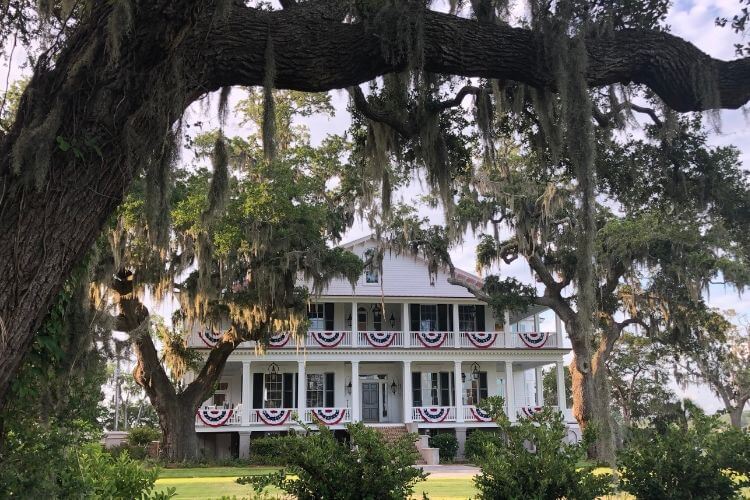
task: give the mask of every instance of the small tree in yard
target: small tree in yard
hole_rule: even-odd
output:
[[[592,465],[579,466],[586,455],[586,448],[590,433],[586,433],[583,444],[565,444],[565,425],[561,416],[550,408],[545,408],[542,412],[511,425],[510,420],[500,411],[494,411],[495,419],[503,437],[500,441],[488,440],[483,447],[478,461],[482,471],[474,480],[481,499],[539,499],[574,498],[579,500],[594,499],[609,492],[611,479],[610,475],[594,475]],[[486,407],[502,408],[502,404],[489,401]]]
[[[421,469],[413,467],[416,456],[413,435],[404,436],[391,445],[386,444],[379,433],[361,423],[348,425],[349,443],[338,441],[330,430],[322,425],[317,432],[304,435],[292,435],[275,439],[277,454],[288,467],[271,475],[238,477],[237,483],[251,485],[258,493],[269,486],[275,486],[300,500],[358,500],[363,499],[380,500],[409,498],[414,491],[414,485],[428,476]]]

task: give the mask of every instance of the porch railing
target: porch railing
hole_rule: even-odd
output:
[[[304,422],[316,424],[322,423],[326,425],[333,425],[351,423],[351,408],[334,408],[320,407],[318,408],[306,408],[305,413]]]
[[[412,407],[412,417],[413,421],[418,422],[431,423],[452,422],[456,422],[456,410],[455,406],[425,406],[421,407]]]
[[[196,414],[195,420],[197,426],[208,427],[236,426],[242,424],[242,403],[235,405],[223,406],[205,405],[200,408]]]
[[[358,331],[358,348],[365,348],[382,349],[387,348],[404,348],[404,339],[403,332],[399,331]]]

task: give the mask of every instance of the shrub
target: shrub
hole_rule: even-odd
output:
[[[737,472],[747,472],[748,443],[747,436],[740,432],[722,429],[722,425],[715,418],[696,415],[691,426],[672,424],[658,432],[651,429],[645,429],[635,433],[627,448],[620,452],[618,457],[622,473],[622,489],[642,500],[696,498],[711,500],[739,498],[741,488],[749,485],[748,480],[727,469],[733,468]]]
[[[117,458],[124,453],[134,460],[143,461],[148,457],[148,452],[146,446],[133,445],[126,443],[120,445],[112,448],[108,450],[110,454]]]
[[[401,499],[410,497],[417,482],[427,477],[421,469],[412,467],[416,458],[415,435],[406,435],[391,445],[386,444],[379,433],[361,423],[348,425],[350,443],[339,442],[328,428],[321,426],[316,432],[305,435],[291,435],[274,439],[275,451],[289,467],[277,473],[260,476],[250,476],[239,478],[238,483],[252,485],[256,492],[260,493],[268,486],[275,486],[300,500],[317,499],[345,500],[364,499]]]
[[[128,443],[132,446],[138,446],[147,447],[152,441],[160,440],[160,431],[154,428],[145,426],[141,426],[139,427],[135,427],[130,430],[128,434]]]
[[[440,461],[446,461],[450,462],[455,459],[458,449],[458,441],[454,434],[448,433],[439,433],[429,438],[429,446],[433,448],[439,448]]]
[[[465,455],[467,460],[473,463],[478,463],[486,452],[485,450],[489,445],[498,446],[502,446],[502,439],[499,433],[496,431],[473,430],[468,436],[465,443]]]
[[[594,475],[592,465],[580,465],[585,457],[586,446],[590,441],[590,435],[580,444],[568,444],[564,442],[566,431],[561,414],[548,408],[530,418],[523,418],[513,425],[499,409],[503,406],[497,401],[489,401],[485,409],[492,411],[502,435],[486,440],[479,448],[481,473],[474,480],[481,499],[539,499],[574,498],[578,500],[592,500],[609,492],[611,487],[611,477],[607,475]],[[478,441],[483,438],[474,438]]]
[[[279,455],[278,450],[281,444],[280,440],[284,439],[284,436],[268,436],[250,440],[249,462],[254,464],[261,465],[285,465],[283,457]]]

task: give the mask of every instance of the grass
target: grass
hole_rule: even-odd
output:
[[[177,496],[174,498],[182,500],[215,499],[224,496],[242,498],[251,498],[251,487],[244,485],[240,485],[235,482],[236,478],[243,475],[262,474],[278,470],[272,467],[208,467],[206,468],[162,469],[157,484],[157,490],[165,490],[170,487],[176,488]],[[476,495],[471,478],[459,475],[445,475],[430,477],[425,482],[419,483],[415,489],[415,498],[421,498],[424,491],[433,500],[465,500]],[[280,491],[273,489],[269,489],[265,491],[272,495],[280,495]]]

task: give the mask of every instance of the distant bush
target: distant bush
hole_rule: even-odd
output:
[[[146,447],[147,446],[133,445],[126,443],[124,443],[117,446],[111,448],[107,451],[116,458],[123,454],[127,454],[131,459],[142,461],[148,458],[148,451]]]
[[[485,452],[488,445],[496,446],[502,446],[502,437],[497,431],[493,430],[489,431],[479,430],[474,430],[468,436],[465,443],[465,456],[468,461],[476,464],[480,461]]]
[[[593,475],[593,466],[582,465],[591,436],[586,436],[582,444],[565,444],[566,428],[561,415],[549,408],[529,418],[522,418],[512,425],[502,411],[502,398],[492,397],[483,408],[495,417],[502,437],[476,438],[478,462],[482,472],[474,479],[480,499],[505,499],[509,500],[569,498],[579,500],[593,500],[608,493],[611,488],[611,477],[607,475]]]
[[[159,440],[161,435],[158,429],[145,426],[131,428],[128,434],[128,443],[132,446],[148,446],[153,441]]]
[[[250,442],[249,459],[250,463],[258,465],[285,465],[285,457],[279,454],[278,450],[282,443],[280,442],[285,436],[269,436],[253,439]]]
[[[421,469],[413,467],[417,454],[414,444],[415,435],[407,435],[390,445],[385,443],[381,435],[375,430],[358,423],[347,426],[351,440],[347,443],[337,440],[328,428],[321,426],[318,431],[305,435],[291,435],[273,439],[274,451],[287,466],[287,470],[267,475],[242,477],[236,481],[241,484],[250,484],[258,494],[269,486],[275,486],[300,500],[317,499],[329,499],[344,500],[375,499],[392,500],[410,498],[416,483],[427,477]]]
[[[672,424],[658,431],[651,429],[643,429],[635,433],[628,445],[618,456],[622,475],[621,488],[642,500],[700,498],[705,500],[741,498],[741,488],[750,485],[746,476],[739,475],[748,473],[748,459],[750,455],[750,440],[746,433],[726,428],[714,418],[696,414],[689,425]]]
[[[429,446],[432,448],[439,448],[440,461],[452,461],[455,459],[458,449],[458,442],[456,436],[450,433],[439,433],[429,438]]]

